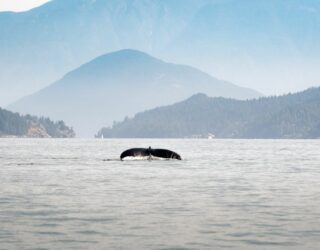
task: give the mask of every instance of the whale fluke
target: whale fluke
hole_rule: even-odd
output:
[[[148,149],[144,148],[131,148],[133,149],[129,149],[121,153],[120,158],[121,160],[126,157],[142,157],[149,156],[148,151]]]
[[[166,149],[153,149],[150,147],[148,148],[135,148],[129,149],[125,151],[120,155],[120,159],[123,160],[123,158],[128,157],[145,157],[147,156],[151,158],[152,156],[162,158],[170,159],[174,159],[181,160],[181,156],[178,154],[170,150]]]
[[[152,149],[151,154],[153,156],[163,158],[174,159],[181,160],[181,159],[180,155],[172,151],[165,149]]]

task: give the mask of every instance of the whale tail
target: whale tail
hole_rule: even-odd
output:
[[[120,158],[121,160],[126,157],[143,157],[148,156],[150,155],[148,151],[149,151],[148,149],[144,148],[131,148],[133,149],[129,149],[121,153]]]
[[[151,151],[151,155],[157,157],[169,159],[174,159],[181,160],[181,156],[178,154],[170,150],[164,149],[152,149]]]
[[[153,149],[150,147],[148,148],[135,148],[129,149],[125,151],[120,155],[120,159],[122,160],[126,157],[147,157],[145,156],[151,157],[151,156],[168,159],[175,159],[180,160],[182,159],[180,155],[170,150],[164,149]]]

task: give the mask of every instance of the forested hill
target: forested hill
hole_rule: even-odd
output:
[[[63,121],[54,122],[47,118],[39,118],[32,116],[28,115],[22,116],[17,113],[13,113],[9,111],[0,108],[0,137],[22,137],[47,138],[51,137],[56,138],[65,138],[74,137],[75,134],[72,128],[67,127]]]
[[[185,101],[169,106],[158,108],[137,114],[134,118],[130,119],[126,118],[123,122],[115,123],[112,128],[104,128],[99,131],[97,136],[112,137],[125,137],[130,138],[135,137],[152,138],[179,138],[199,136],[206,136],[210,133],[215,135],[218,138],[320,138],[320,88],[312,88],[299,93],[275,97],[268,97],[245,101],[221,98],[210,98],[203,94],[198,94],[193,96]]]

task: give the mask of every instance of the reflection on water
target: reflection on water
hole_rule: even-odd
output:
[[[318,249],[320,238],[320,141],[247,140],[54,140],[0,139],[0,249],[220,249],[224,248],[245,249]],[[120,161],[119,156],[122,151],[131,147],[149,147],[169,148],[181,154],[183,161]]]

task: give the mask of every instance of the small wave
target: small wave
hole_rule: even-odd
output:
[[[18,163],[14,165],[21,166],[32,166],[37,164],[33,162],[28,162],[30,163]]]
[[[52,231],[53,232],[47,231],[38,231],[40,232],[35,232],[35,234],[41,235],[45,235],[54,236],[54,235],[56,236],[65,235],[64,233]]]
[[[130,157],[131,156],[124,158],[123,161],[165,161],[176,160],[174,159],[170,159],[164,158],[154,157],[142,156]]]
[[[85,230],[83,231],[76,231],[76,233],[84,235],[104,235],[104,233],[93,230]]]
[[[123,161],[169,161],[173,159],[169,159],[154,157],[150,157],[152,158],[147,157],[143,157],[137,156],[139,157],[126,157],[125,159],[121,160],[118,158],[111,158],[103,159],[102,161],[106,162]]]
[[[113,162],[117,161],[117,162],[121,160],[119,159],[114,159],[116,158],[112,159],[102,159],[103,162]]]

